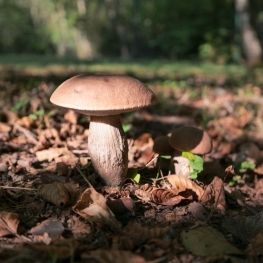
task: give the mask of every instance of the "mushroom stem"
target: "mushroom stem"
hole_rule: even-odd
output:
[[[95,169],[99,174],[106,184],[112,186],[119,186],[123,181],[126,175],[128,167],[128,149],[127,140],[124,132],[122,126],[120,119],[120,115],[110,115],[108,116],[91,116],[90,119],[88,146],[89,154],[91,158],[92,163]]]

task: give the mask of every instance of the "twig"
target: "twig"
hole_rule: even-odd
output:
[[[37,191],[37,189],[31,188],[16,187],[4,186],[0,186],[0,188],[7,189],[13,189],[24,190],[33,191]]]
[[[82,172],[77,165],[76,168],[80,174],[81,174],[84,179],[88,184],[92,189],[93,187],[91,184]]]
[[[13,123],[15,129],[19,130],[21,132],[29,139],[35,144],[39,143],[38,142],[35,135],[32,133],[27,129],[26,129],[17,123]]]

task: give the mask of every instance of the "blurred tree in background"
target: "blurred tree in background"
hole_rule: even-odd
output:
[[[248,0],[223,0],[219,1],[199,0],[178,1],[164,0],[38,0],[0,0],[0,53],[20,53],[53,54],[60,56],[69,56],[84,59],[89,59],[106,56],[115,57],[120,57],[124,59],[135,58],[195,59],[201,59],[219,63],[236,62],[241,62],[243,57],[249,60],[251,38],[258,49],[262,50],[263,30],[263,1],[250,0],[248,6]],[[244,38],[244,30],[248,25],[251,30],[248,39]],[[241,11],[240,6],[244,1],[246,8]],[[261,60],[262,53],[258,52]]]

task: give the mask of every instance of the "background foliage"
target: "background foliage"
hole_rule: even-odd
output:
[[[222,63],[229,62],[240,62],[242,58],[241,43],[239,27],[240,22],[236,14],[234,0],[228,0],[215,1],[203,0],[174,1],[168,0],[75,0],[7,0],[0,0],[0,53],[47,54],[76,57],[82,59],[88,59],[107,56],[127,58],[153,58],[180,59],[199,59]],[[250,5],[251,22],[254,26],[260,40],[263,40],[263,1],[251,0]]]

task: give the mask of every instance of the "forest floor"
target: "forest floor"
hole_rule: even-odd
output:
[[[121,116],[129,145],[129,164],[128,177],[120,189],[104,186],[98,174],[94,171],[87,149],[89,130],[89,117],[59,108],[50,103],[49,98],[56,87],[64,80],[80,72],[114,73],[114,67],[90,70],[89,65],[80,69],[71,65],[66,69],[62,67],[58,70],[15,67],[8,65],[0,66],[0,262],[46,262],[96,262],[100,263],[121,262],[133,263],[182,262],[263,262],[263,89],[263,73],[257,72],[234,71],[232,75],[229,67],[216,73],[192,70],[184,74],[178,74],[181,65],[175,66],[173,74],[171,62],[167,73],[156,73],[156,68],[150,69],[143,77],[140,68],[133,71],[116,70],[117,73],[129,74],[145,82],[155,93],[159,101],[153,105]],[[169,172],[169,157],[156,154],[153,149],[154,141],[158,136],[165,135],[182,126],[192,126],[205,130],[212,138],[213,150],[203,157],[204,165],[196,180]]]

